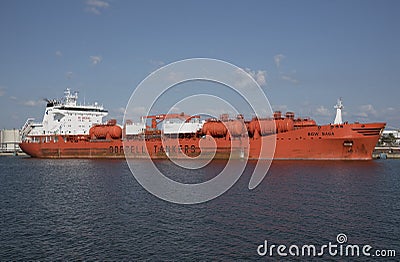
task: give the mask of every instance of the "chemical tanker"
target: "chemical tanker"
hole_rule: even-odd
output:
[[[246,121],[241,114],[234,119],[230,119],[228,115],[224,114],[218,119],[201,120],[199,116],[190,116],[183,114],[164,114],[142,117],[140,124],[128,121],[122,126],[118,125],[114,119],[103,124],[103,118],[109,113],[104,108],[96,103],[92,105],[77,105],[77,93],[73,94],[67,89],[63,100],[48,100],[43,119],[41,123],[34,123],[30,117],[21,130],[23,140],[20,144],[21,149],[30,156],[41,158],[121,158],[128,157],[137,158],[198,157],[213,153],[213,157],[226,159],[230,157],[257,159],[307,159],[330,160],[372,160],[372,152],[386,123],[352,123],[342,122],[341,111],[343,107],[340,99],[335,107],[337,111],[335,120],[333,124],[319,125],[312,119],[295,117],[294,112],[288,112],[284,115],[278,111],[272,116],[267,118],[254,118]],[[151,126],[146,125],[147,119],[151,119]],[[158,127],[162,122],[162,128]]]

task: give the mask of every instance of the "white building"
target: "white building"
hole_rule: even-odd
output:
[[[396,138],[396,144],[399,145],[400,145],[400,130],[385,130],[382,132],[382,136],[387,136],[391,134]]]
[[[4,130],[0,130],[0,153],[10,153],[21,152],[21,150],[18,145],[21,141],[20,131],[17,129],[2,129]]]

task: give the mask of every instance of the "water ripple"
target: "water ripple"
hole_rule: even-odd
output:
[[[259,259],[255,248],[265,240],[278,244],[310,244],[321,245],[336,241],[337,234],[344,232],[351,243],[371,245],[375,247],[399,249],[400,199],[400,161],[368,161],[364,162],[320,161],[275,161],[264,181],[251,192],[247,187],[254,163],[250,163],[238,183],[222,196],[210,202],[189,206],[172,204],[161,200],[146,192],[134,179],[124,161],[114,160],[43,160],[27,158],[1,157],[0,162],[0,208],[2,216],[0,223],[0,260],[212,260],[246,260]],[[190,171],[178,172],[169,161],[158,161],[156,165],[170,177],[183,181],[204,181],[211,178],[224,166],[224,162],[216,162],[201,172]],[[140,164],[135,168],[140,172]]]

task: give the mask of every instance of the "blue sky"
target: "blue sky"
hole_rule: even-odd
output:
[[[298,114],[315,118],[321,124],[332,122],[335,114],[333,107],[338,97],[343,97],[345,108],[344,121],[386,121],[389,127],[400,128],[399,82],[400,78],[400,1],[191,1],[143,1],[109,0],[36,1],[2,0],[0,12],[0,128],[20,128],[29,116],[41,120],[44,109],[43,98],[54,98],[61,97],[66,86],[79,91],[81,100],[85,97],[86,102],[100,101],[110,112],[109,117],[122,119],[123,111],[133,90],[149,73],[161,66],[183,59],[198,57],[206,57],[224,60],[247,70],[257,78],[274,109],[294,111]]]

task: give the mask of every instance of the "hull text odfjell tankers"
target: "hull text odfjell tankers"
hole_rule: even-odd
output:
[[[114,119],[102,124],[102,119],[109,113],[104,108],[96,103],[92,105],[77,105],[77,94],[72,94],[68,88],[63,101],[49,100],[47,104],[44,117],[42,123],[34,123],[32,119],[28,119],[21,131],[24,140],[20,145],[21,149],[32,157],[45,158],[122,158],[126,157],[141,158],[149,157],[155,158],[179,157],[183,155],[196,158],[203,151],[212,146],[216,158],[227,158],[231,157],[257,159],[264,158],[285,159],[351,160],[367,160],[372,159],[372,152],[386,123],[343,123],[341,115],[342,105],[340,99],[336,106],[337,112],[334,124],[318,125],[311,119],[297,118],[291,111],[283,115],[279,112],[275,112],[272,118],[254,119],[247,121],[240,115],[231,120],[227,115],[223,115],[218,119],[210,119],[201,121],[199,116],[188,116],[184,114],[165,114],[143,117],[141,123],[135,123],[128,121],[121,128]],[[234,148],[243,148],[243,134],[248,138],[248,144],[245,151],[241,150],[235,154]],[[274,152],[260,150],[263,146],[270,145],[276,143]],[[151,120],[151,126],[146,125],[146,118]],[[162,122],[163,127],[159,130],[158,125]],[[207,140],[214,140],[213,144]],[[201,147],[202,142],[205,146]]]

